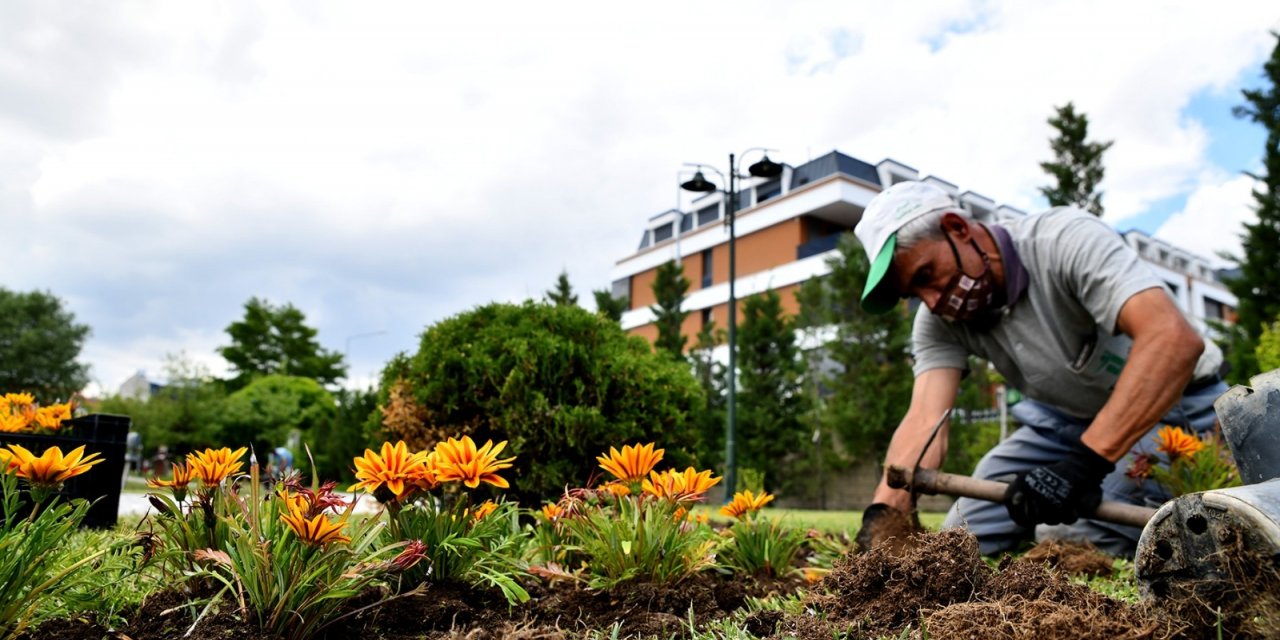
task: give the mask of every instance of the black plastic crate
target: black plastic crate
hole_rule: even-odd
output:
[[[85,455],[98,452],[104,460],[84,474],[65,481],[61,496],[65,499],[82,498],[93,502],[83,524],[94,528],[110,528],[116,525],[124,474],[126,442],[131,423],[130,417],[107,414],[90,414],[65,421],[56,434],[40,433],[0,433],[0,445],[18,444],[38,456],[52,446],[58,446],[65,454],[81,445],[85,445]]]

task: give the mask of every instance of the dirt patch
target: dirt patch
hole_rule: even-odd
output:
[[[858,532],[857,541],[860,551],[865,552],[884,546],[891,555],[900,556],[910,551],[917,534],[925,531],[916,512],[908,513],[896,509],[886,508],[868,523],[864,523],[864,529]]]
[[[1185,626],[1165,619],[1151,607],[1129,605],[1070,582],[1066,573],[1049,570],[1042,559],[1006,560],[994,571],[981,559],[976,539],[965,531],[954,529],[935,534],[921,534],[911,538],[908,551],[901,556],[892,555],[887,547],[878,547],[871,552],[842,559],[819,587],[825,592],[805,599],[806,614],[786,617],[774,628],[775,637],[828,638],[842,634],[860,638],[897,637],[905,632],[921,637],[940,638],[1143,638],[1160,639],[1176,637]]]
[[[1074,576],[1109,576],[1113,574],[1114,559],[1087,542],[1080,542],[1053,540],[1047,540],[1036,545],[1022,557],[1026,561],[1044,564]]]
[[[1280,556],[1271,556],[1246,547],[1238,536],[1219,549],[1213,563],[1220,569],[1220,575],[1199,579],[1159,580],[1150,585],[1155,606],[1169,616],[1185,622],[1190,628],[1189,636],[1218,637],[1218,628],[1223,629],[1221,637],[1242,639],[1263,638],[1280,638]]]
[[[123,636],[98,623],[94,615],[90,614],[86,616],[67,619],[51,620],[28,632],[21,636],[24,640],[80,640],[92,638],[101,638],[115,640]]]

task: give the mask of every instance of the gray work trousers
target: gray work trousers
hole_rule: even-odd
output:
[[[1084,519],[1073,524],[1048,527],[1042,525],[1033,532],[1014,523],[1003,504],[960,497],[947,514],[943,528],[963,527],[976,534],[982,554],[991,555],[1014,548],[1023,540],[1049,538],[1088,540],[1105,552],[1118,556],[1132,556],[1141,532],[1140,528]],[[974,477],[1007,481],[1020,472],[1059,461],[1071,452],[1071,442],[1078,440],[1091,421],[1070,416],[1046,404],[1025,399],[1011,407],[1011,414],[1022,426],[986,454],[976,466]],[[1103,480],[1103,499],[1157,507],[1172,496],[1153,481],[1138,483],[1124,475],[1135,454],[1154,452],[1158,444],[1155,439],[1157,430],[1164,425],[1179,426],[1202,435],[1213,430],[1216,418],[1212,402],[1228,389],[1224,383],[1218,382],[1189,390],[1172,410],[1119,461],[1115,470]]]

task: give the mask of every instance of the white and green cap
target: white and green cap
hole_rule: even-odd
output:
[[[861,301],[863,309],[874,314],[883,314],[896,307],[899,297],[892,284],[885,281],[894,257],[898,230],[911,221],[931,212],[958,208],[955,200],[945,191],[938,187],[919,181],[905,181],[890,186],[871,200],[855,228],[855,233],[865,250],[871,265]]]

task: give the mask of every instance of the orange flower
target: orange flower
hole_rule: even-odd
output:
[[[466,487],[475,489],[482,481],[500,488],[509,488],[509,483],[495,472],[511,467],[510,462],[516,458],[497,459],[498,454],[505,448],[507,441],[502,441],[495,446],[491,440],[478,450],[473,440],[468,436],[463,436],[461,440],[450,438],[445,442],[438,443],[435,448],[438,481],[442,482],[455,481],[462,481]]]
[[[1157,437],[1160,443],[1156,450],[1168,454],[1171,461],[1183,456],[1190,457],[1204,448],[1204,442],[1195,436],[1183,431],[1180,427],[1164,426],[1158,432]]]
[[[703,499],[705,492],[720,482],[722,478],[712,478],[710,470],[699,472],[692,467],[688,467],[684,472],[669,470],[660,473],[651,471],[648,478],[643,481],[642,486],[644,492],[659,498],[664,498],[679,502],[697,501]]]
[[[34,404],[35,400],[33,395],[29,393],[8,393],[4,395],[4,402],[10,406],[15,405],[30,405]]]
[[[147,486],[154,488],[171,488],[176,500],[181,501],[185,498],[189,483],[193,477],[191,467],[176,463],[172,463],[171,467],[172,471],[172,480],[164,480],[158,477],[148,479]]]
[[[28,425],[28,420],[25,415],[18,413],[11,413],[7,411],[0,411],[0,432],[14,433],[24,431]]]
[[[804,579],[807,583],[812,584],[819,582],[831,570],[814,567],[805,567],[802,571]]]
[[[17,463],[16,470],[18,477],[25,479],[33,485],[48,489],[56,489],[66,480],[87,472],[93,466],[103,461],[97,452],[83,457],[85,446],[78,447],[64,456],[58,446],[47,448],[42,455],[37,457],[20,445],[11,444],[7,446]],[[15,460],[10,460],[6,466],[14,466]]]
[[[565,510],[561,508],[556,504],[548,503],[541,508],[541,511],[544,517],[550,522],[554,522],[565,515]]]
[[[774,500],[775,496],[765,492],[755,496],[750,490],[735,493],[731,502],[721,507],[720,514],[738,519],[744,519],[748,514],[752,514],[760,510],[766,504]]]
[[[383,486],[394,496],[398,498],[406,492],[406,483],[414,484],[425,481],[423,470],[427,455],[424,451],[410,454],[404,441],[399,441],[394,445],[388,442],[383,443],[380,455],[367,448],[364,455],[353,459],[356,470],[357,483],[351,486],[348,490],[363,489],[370,493],[376,493]],[[380,496],[379,501],[386,502]]]
[[[491,500],[486,500],[485,502],[476,507],[472,513],[472,516],[475,521],[479,521],[489,515],[496,510],[498,505]]]
[[[654,450],[655,444],[651,442],[646,445],[625,445],[620,453],[616,448],[611,447],[608,456],[597,456],[600,466],[619,480],[625,482],[633,482],[641,479],[651,472],[658,462],[662,460],[665,450],[661,449]]]
[[[73,405],[69,401],[68,403],[52,405],[46,407],[42,407],[36,410],[34,418],[34,423],[39,427],[51,429],[56,429],[60,427],[63,421],[70,419],[72,417]]]
[[[19,467],[19,463],[7,449],[0,449],[0,468],[0,473],[8,473],[14,471]]]
[[[186,458],[191,475],[199,479],[204,487],[211,487],[219,485],[228,477],[233,475],[241,470],[243,463],[239,461],[247,450],[244,446],[234,451],[226,447],[219,449],[206,448],[204,451],[188,454]]]
[[[440,485],[436,467],[437,454],[433,451],[426,454],[419,463],[412,465],[407,471],[406,483],[416,490],[421,491],[431,491]]]
[[[321,513],[309,519],[306,516],[306,505],[296,510],[291,503],[289,514],[282,514],[280,518],[304,543],[315,546],[320,546],[334,542],[350,542],[351,538],[343,534],[342,531],[347,521],[347,515],[331,520]]]
[[[606,492],[618,498],[630,495],[632,490],[624,483],[615,481],[607,483],[598,487],[598,491]]]

